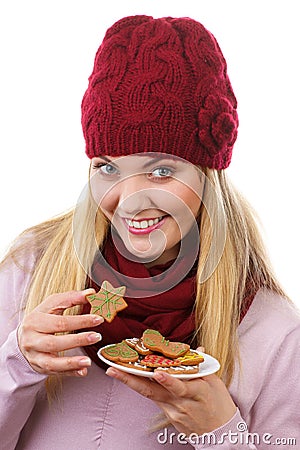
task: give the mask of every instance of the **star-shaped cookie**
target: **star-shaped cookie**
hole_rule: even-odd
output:
[[[123,297],[126,290],[125,286],[115,288],[107,281],[103,281],[101,288],[98,293],[88,295],[87,298],[91,306],[91,313],[101,315],[108,323],[112,322],[118,312],[124,309],[128,306]]]

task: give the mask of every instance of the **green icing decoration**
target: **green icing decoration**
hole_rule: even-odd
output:
[[[111,346],[106,348],[105,351],[109,356],[117,357],[118,356],[125,358],[129,358],[138,356],[138,354],[135,350],[130,347],[125,343],[118,343],[120,344],[115,344]]]
[[[106,304],[107,306],[107,313],[106,315],[109,319],[112,315],[112,313],[110,307],[112,306],[116,311],[116,306],[122,304],[122,302],[119,298],[118,295],[122,292],[122,288],[120,288],[117,292],[113,293],[107,290],[102,289],[104,290],[100,293],[104,294],[105,298],[104,302],[101,305],[97,306],[92,306],[94,314],[100,311],[100,315],[103,315],[103,309]],[[101,301],[103,299],[96,294],[89,296],[89,300],[92,302],[96,300]],[[113,298],[116,297],[117,295],[117,298]]]

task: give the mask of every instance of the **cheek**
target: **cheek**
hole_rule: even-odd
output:
[[[198,173],[192,172],[189,176],[177,183],[173,185],[172,193],[174,199],[177,198],[177,202],[178,214],[182,217],[186,216],[186,220],[189,216],[194,218],[197,217],[202,201],[202,196],[203,192],[204,184],[200,179]]]
[[[201,204],[201,200],[195,193],[188,190],[183,196],[182,200],[183,200],[192,213],[194,217],[196,217],[200,208]]]
[[[109,187],[91,180],[90,185],[91,193],[94,200],[106,216],[109,216],[114,211],[118,204],[118,195],[115,189],[112,189]]]
[[[196,218],[201,205],[201,200],[197,194],[193,191],[187,187],[182,186],[173,192],[172,201],[169,202],[170,208],[173,208],[174,214],[181,218],[184,217],[188,218],[189,214]]]
[[[111,192],[104,195],[98,204],[100,208],[106,216],[110,219],[112,219],[112,217],[118,205],[118,197]]]

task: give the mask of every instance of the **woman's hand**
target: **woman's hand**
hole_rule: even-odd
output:
[[[59,352],[96,343],[101,339],[101,335],[93,331],[62,335],[55,335],[55,333],[61,333],[70,332],[81,329],[95,327],[103,322],[103,318],[99,316],[90,314],[69,316],[63,314],[64,310],[73,306],[82,305],[88,302],[85,296],[96,292],[92,289],[88,289],[83,291],[74,291],[52,295],[48,297],[30,313],[26,315],[18,330],[18,341],[20,350],[31,366],[36,371],[43,374],[58,374],[78,376],[85,376],[87,373],[87,367],[91,365],[90,358],[83,356],[59,356]]]
[[[192,433],[199,435],[210,432],[223,425],[233,417],[236,411],[236,407],[224,383],[214,374],[200,378],[187,381],[183,381],[164,372],[155,371],[153,379],[149,379],[128,374],[124,372],[111,368],[105,373],[119,380],[140,394],[152,400],[162,409],[166,416],[173,425],[180,433],[184,433],[187,437]]]

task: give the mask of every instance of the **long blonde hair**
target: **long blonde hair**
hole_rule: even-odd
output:
[[[195,302],[195,334],[198,344],[205,347],[206,352],[214,356],[220,361],[221,367],[219,374],[229,386],[233,374],[235,361],[238,351],[237,330],[247,278],[259,287],[264,286],[284,296],[284,293],[273,275],[259,232],[254,214],[249,205],[230,183],[223,171],[205,169],[205,174],[217,193],[225,219],[226,235],[223,252],[216,268],[206,280],[202,281],[210,249],[212,236],[211,215],[202,204],[199,223],[201,249],[199,258],[197,275],[198,281]],[[7,256],[17,260],[21,253],[32,252],[33,243],[37,260],[32,275],[27,295],[26,313],[30,312],[50,294],[74,290],[80,290],[86,287],[87,278],[86,267],[91,267],[94,257],[95,239],[97,246],[101,249],[109,227],[107,221],[89,195],[81,210],[81,220],[77,220],[77,235],[82,240],[74,247],[72,227],[75,209],[53,219],[36,226],[24,232],[24,238],[17,240],[22,244],[12,248]],[[218,221],[219,210],[215,210],[214,220]],[[67,313],[75,314],[79,312],[75,309]]]

